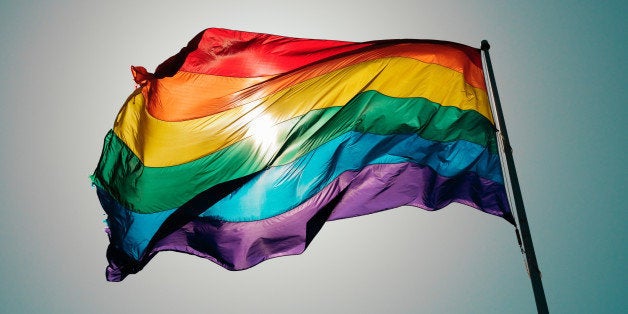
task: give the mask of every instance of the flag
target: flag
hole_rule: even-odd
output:
[[[142,67],[131,67],[138,88],[127,98],[105,139],[99,163],[91,179],[108,220],[107,281],[121,281],[129,274],[138,273],[159,251],[178,251],[206,258],[230,270],[243,270],[270,258],[302,253],[326,221],[369,214],[406,205],[436,211],[455,201],[514,222],[507,200],[479,49],[452,42],[406,39],[353,42],[295,38],[233,30],[209,28],[197,35],[178,53],[166,60],[152,74]]]

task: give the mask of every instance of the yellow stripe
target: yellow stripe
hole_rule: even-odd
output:
[[[465,83],[462,73],[438,65],[426,63],[407,58],[385,58],[362,63],[335,71],[300,83],[265,97],[217,114],[196,119],[177,122],[171,122],[155,119],[146,111],[144,97],[138,92],[131,96],[119,114],[113,130],[141,160],[147,167],[162,167],[176,165],[194,160],[226,147],[246,137],[253,136],[260,130],[247,126],[252,120],[271,121],[266,124],[275,124],[306,113],[312,110],[344,105],[358,93],[368,90],[375,90],[392,97],[423,97],[445,106],[454,106],[464,110],[475,110],[492,121],[486,92]]]

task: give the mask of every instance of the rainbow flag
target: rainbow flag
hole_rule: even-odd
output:
[[[156,253],[166,250],[183,252],[206,258],[230,270],[243,270],[273,257],[301,254],[326,221],[358,216],[407,205],[435,211],[455,201],[514,222],[508,205],[496,142],[495,128],[485,85],[480,50],[456,43],[426,40],[383,40],[360,43],[297,38],[213,28],[202,31],[181,51],[157,67],[154,74],[141,67],[131,67],[138,88],[128,97],[105,140],[101,158],[91,178],[107,218],[109,238],[107,280],[120,281],[143,268]]]

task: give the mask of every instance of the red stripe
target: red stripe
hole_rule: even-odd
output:
[[[448,67],[461,72],[469,61],[482,70],[481,57],[478,49],[455,43],[429,40],[383,40],[360,43],[330,40],[296,38],[267,34],[231,30],[215,28],[209,28],[200,33],[189,42],[188,46],[184,48],[176,55],[168,59],[157,68],[155,74],[157,78],[174,75],[177,71],[181,71],[222,76],[241,77],[249,77],[270,76],[294,70],[303,66],[336,56],[340,57],[349,52],[358,53],[366,53],[384,49],[390,51],[390,47],[402,44],[413,44],[415,51],[438,56],[432,62]]]

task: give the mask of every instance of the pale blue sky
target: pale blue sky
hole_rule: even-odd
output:
[[[427,38],[454,41],[478,47],[482,39],[490,40],[492,59],[550,309],[554,313],[620,313],[628,306],[625,192],[628,188],[626,157],[628,152],[627,41],[627,4],[622,1],[499,1],[341,1],[180,1],[154,5],[153,1],[74,1],[39,2],[33,1],[0,1],[0,203],[0,313],[162,313],[166,312],[195,313],[534,313],[532,290],[512,228],[507,222],[457,204],[434,214],[410,207],[327,224],[304,255],[270,260],[244,272],[229,272],[206,260],[182,254],[160,253],[144,270],[120,283],[106,283],[104,275],[106,245],[102,211],[88,179],[98,161],[104,135],[113,123],[117,111],[134,86],[128,67],[139,64],[152,70],[205,27],[221,27],[291,36],[359,41],[389,38]]]

